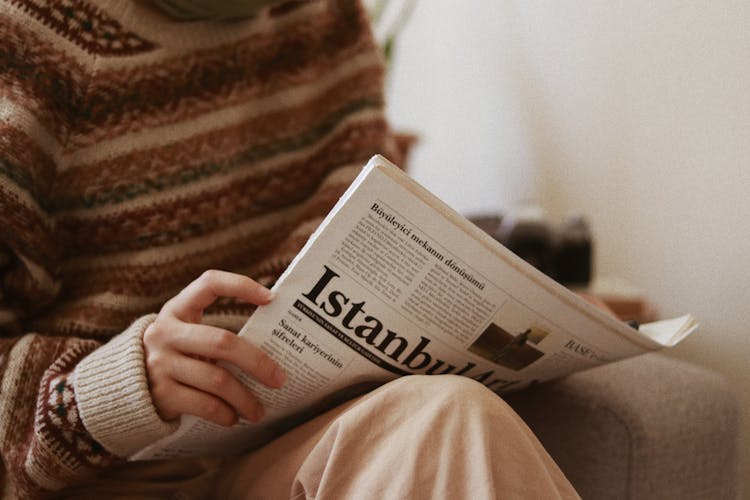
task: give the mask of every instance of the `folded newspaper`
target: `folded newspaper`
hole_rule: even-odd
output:
[[[676,344],[698,327],[690,315],[642,325],[637,330],[596,308],[529,265],[458,214],[381,156],[373,157],[274,286],[276,297],[271,304],[258,308],[239,334],[277,360],[287,372],[287,382],[282,389],[268,389],[237,369],[229,367],[263,403],[267,415],[259,424],[243,420],[229,429],[192,416],[183,416],[177,431],[134,455],[133,460],[202,455],[226,455],[252,449],[332,406],[363,393],[395,377],[412,374],[454,374],[470,377],[499,393],[514,390],[580,370]]]

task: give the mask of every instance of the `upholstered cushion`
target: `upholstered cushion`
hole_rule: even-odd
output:
[[[566,378],[506,396],[506,398],[538,436],[584,499],[731,499],[737,496],[739,449],[739,409],[736,397],[724,379],[710,371],[655,353],[618,362],[575,374]]]

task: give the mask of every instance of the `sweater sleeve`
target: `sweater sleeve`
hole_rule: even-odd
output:
[[[41,204],[32,198],[33,186],[24,184],[8,173],[9,164],[23,175],[29,169],[6,143],[0,153],[0,253],[3,265],[0,277],[0,447],[7,487],[19,496],[57,489],[91,476],[100,468],[108,466],[137,451],[148,443],[173,431],[175,427],[159,418],[151,400],[146,376],[142,343],[142,334],[155,315],[142,316],[123,332],[104,344],[94,340],[71,337],[57,331],[40,331],[31,327],[34,317],[55,304],[62,285],[55,279],[55,230]],[[7,120],[1,126],[6,130],[11,126]]]
[[[174,427],[159,418],[150,398],[143,357],[142,334],[154,316],[145,316],[108,342],[74,337],[63,331],[49,331],[35,325],[35,319],[54,307],[65,291],[58,277],[62,236],[58,233],[49,201],[56,170],[55,160],[65,139],[67,112],[55,102],[75,103],[76,89],[74,82],[49,78],[40,67],[31,64],[34,54],[20,53],[25,46],[6,32],[0,52],[0,447],[2,474],[0,489],[3,496],[25,498],[56,490],[91,476],[98,470],[121,460],[149,442],[173,431]],[[4,30],[13,27],[1,20]]]

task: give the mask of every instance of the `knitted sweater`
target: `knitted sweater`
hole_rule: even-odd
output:
[[[399,160],[384,117],[382,87],[384,65],[361,7],[353,0],[277,3],[249,19],[227,22],[175,22],[145,2],[103,0],[0,0],[0,451],[2,455],[3,493],[7,498],[37,496],[83,480],[175,430],[172,423],[160,420],[150,398],[143,357],[142,334],[164,302],[208,268],[218,268],[250,276],[271,285],[372,153],[383,153]],[[237,329],[252,311],[248,305],[222,299],[206,312],[206,321]]]

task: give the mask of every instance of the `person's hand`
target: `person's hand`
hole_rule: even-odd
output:
[[[204,310],[219,297],[234,297],[259,306],[271,301],[271,292],[247,276],[212,270],[207,271],[164,305],[155,320],[145,331],[143,339],[146,368],[152,400],[162,419],[171,420],[183,414],[191,414],[227,426],[237,423],[238,414],[252,421],[259,421],[265,413],[258,399],[226,369],[216,365],[215,361],[226,361],[236,366],[267,386],[274,388],[282,387],[286,376],[279,366],[264,353],[230,331],[200,324]]]

